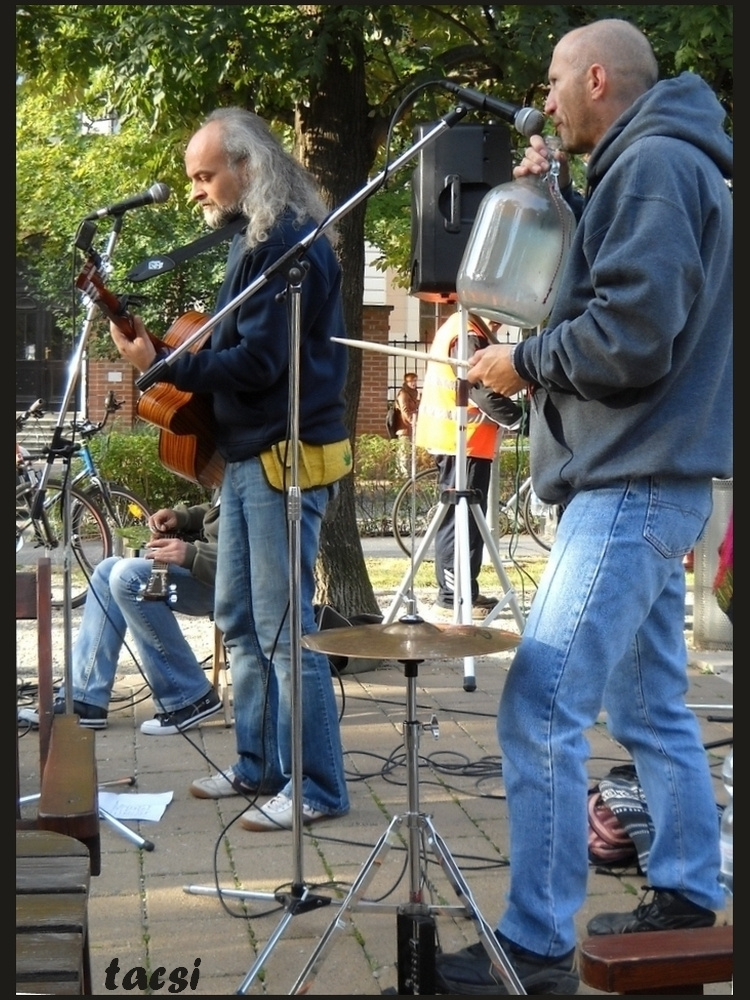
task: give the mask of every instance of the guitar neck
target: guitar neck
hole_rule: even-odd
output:
[[[89,261],[84,267],[76,282],[76,286],[85,293],[105,317],[109,320],[131,341],[135,339],[136,335],[132,316],[121,299],[107,289],[101,276],[93,261]],[[163,341],[146,331],[151,342],[157,351],[164,347]]]

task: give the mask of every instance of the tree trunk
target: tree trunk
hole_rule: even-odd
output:
[[[296,137],[300,158],[316,177],[332,210],[340,208],[363,188],[374,160],[373,128],[366,97],[362,36],[350,24],[340,32],[333,30],[327,58],[319,79],[311,82],[309,103],[298,105],[296,116]],[[355,512],[354,479],[352,473],[340,482],[339,498],[329,511],[323,526],[318,564],[316,602],[329,604],[345,616],[378,612],[378,605],[369,578],[359,538]],[[343,273],[342,298],[348,339],[362,339],[362,304],[364,289],[364,229],[365,205],[362,201],[341,218],[337,227],[339,239],[336,249]],[[349,349],[349,361],[345,393],[347,426],[356,463],[355,432],[361,381],[362,358],[360,349]],[[320,15],[320,25],[330,32],[330,22],[336,18],[336,7],[304,5],[306,12]]]

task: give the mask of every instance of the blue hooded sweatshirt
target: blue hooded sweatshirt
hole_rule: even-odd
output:
[[[723,127],[725,113],[708,85],[694,74],[687,73],[657,83],[616,120],[592,152],[587,167],[587,192],[558,295],[546,328],[517,346],[513,360],[518,373],[533,385],[530,437],[531,471],[536,494],[549,503],[565,504],[576,492],[641,477],[726,478],[732,476],[732,197],[726,179],[731,177],[733,146]]]

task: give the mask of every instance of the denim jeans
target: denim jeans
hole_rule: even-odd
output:
[[[232,678],[238,760],[233,769],[249,785],[270,793],[281,791],[291,794],[293,747],[302,747],[302,800],[314,808],[329,815],[343,815],[349,808],[336,702],[327,655],[301,647],[301,732],[293,732],[291,708],[290,553],[286,494],[270,488],[257,457],[243,461],[227,463],[222,484],[218,563],[216,586],[216,619],[227,647]],[[313,609],[314,575],[321,524],[328,501],[335,495],[335,485],[302,490],[299,524],[300,552],[299,595],[302,634],[317,632]]]
[[[499,931],[512,941],[538,954],[558,958],[576,945],[574,919],[587,894],[587,760],[590,748],[585,733],[604,708],[610,733],[633,759],[655,828],[647,872],[649,885],[678,891],[700,906],[717,909],[726,903],[717,881],[719,866],[718,819],[712,781],[697,719],[684,702],[688,686],[684,632],[685,584],[682,560],[702,533],[712,506],[712,481],[642,480],[579,493],[566,508],[501,697],[497,724],[508,804],[511,884]]]
[[[110,557],[99,563],[92,574],[81,623],[72,651],[72,682],[74,699],[107,710],[120,656],[128,630],[141,666],[160,711],[172,712],[188,706],[206,695],[212,686],[182,632],[174,611],[193,616],[209,616],[213,611],[213,588],[195,579],[187,568],[169,566],[168,582],[175,585],[176,602],[139,600],[140,591],[150,575],[154,563],[148,559]]]

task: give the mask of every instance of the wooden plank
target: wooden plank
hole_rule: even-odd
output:
[[[594,936],[584,941],[580,950],[580,972],[583,983],[607,993],[650,992],[656,989],[730,981],[733,973],[733,928],[730,924],[717,927],[611,935]]]
[[[16,830],[16,991],[58,994],[91,994],[91,983],[87,920],[88,892],[90,885],[90,861],[88,848],[78,840],[53,831],[37,830]]]
[[[16,830],[16,857],[30,858],[48,856],[59,857],[63,856],[88,858],[88,849],[76,839],[58,832],[35,829]]]
[[[16,982],[27,984],[42,980],[63,982],[82,983],[83,977],[83,941],[81,933],[67,933],[33,932],[16,936]]]
[[[90,862],[88,849],[79,840],[52,831],[30,830],[16,830],[16,894],[39,893],[88,893],[90,886]]]
[[[34,983],[16,983],[16,995],[82,995],[82,991],[79,983],[75,982],[39,982],[35,981]],[[83,995],[91,995],[89,992]]]
[[[88,893],[90,885],[89,865],[88,858],[75,858],[65,857],[61,859],[45,857],[39,859],[23,858],[16,858],[16,894],[73,893]]]
[[[85,934],[87,929],[87,906],[88,898],[85,892],[79,893],[37,893],[16,895],[16,934],[34,931],[54,930],[64,932],[77,932]]]
[[[52,830],[81,840],[89,849],[91,861],[91,875],[98,875],[100,871],[100,833],[98,809],[98,783],[95,750],[95,732],[81,726],[76,715],[61,715],[54,718],[52,727],[49,752],[43,776],[37,814],[38,825],[43,829]]]

